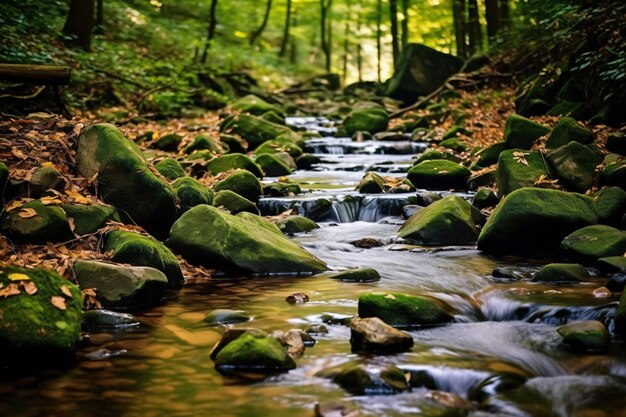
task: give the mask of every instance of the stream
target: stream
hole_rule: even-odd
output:
[[[371,266],[382,275],[379,283],[346,283],[323,276],[303,277],[254,277],[205,279],[192,277],[181,291],[169,294],[163,305],[135,313],[141,325],[106,333],[93,333],[80,349],[78,365],[67,369],[35,372],[0,378],[0,415],[16,417],[55,416],[71,417],[86,416],[150,417],[233,416],[311,417],[317,402],[337,401],[358,409],[363,416],[466,416],[609,417],[626,416],[626,350],[622,343],[612,343],[610,352],[580,355],[562,348],[556,326],[574,321],[594,319],[610,324],[618,300],[595,297],[593,291],[607,282],[593,269],[591,282],[574,285],[550,285],[492,278],[491,273],[496,267],[541,265],[547,260],[489,257],[470,247],[427,248],[407,245],[395,236],[402,222],[402,208],[413,200],[417,193],[374,195],[360,194],[354,190],[366,171],[373,170],[387,176],[405,176],[416,154],[425,151],[427,144],[407,141],[353,142],[347,138],[333,138],[334,127],[325,120],[313,118],[288,118],[289,125],[322,133],[322,138],[310,140],[306,151],[317,154],[323,162],[289,176],[289,181],[299,183],[305,193],[294,197],[262,199],[258,205],[263,215],[274,215],[290,208],[320,223],[321,228],[291,238],[336,269]],[[255,327],[269,332],[326,323],[328,334],[314,335],[317,345],[307,348],[294,371],[260,380],[220,376],[209,356],[212,346],[220,339],[223,329],[207,326],[202,320],[206,313],[219,307],[242,310],[254,319],[237,327]],[[446,326],[409,330],[416,343],[410,352],[389,356],[351,354],[349,328],[339,323],[341,317],[356,315],[358,296],[371,291],[392,291],[413,294],[430,294],[450,304],[456,309],[455,323]],[[353,396],[329,380],[314,376],[320,370],[354,360],[374,369],[392,363],[414,376],[424,376],[428,383],[407,393],[385,396]],[[284,298],[299,291],[308,294],[310,303],[289,305]],[[359,248],[352,243],[364,238],[375,238],[382,246],[367,249]],[[119,355],[91,360],[88,355],[102,348]],[[418,189],[418,196],[433,193]],[[513,381],[517,381],[514,389],[505,389]]]

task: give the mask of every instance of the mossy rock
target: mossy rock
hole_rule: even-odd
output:
[[[39,197],[47,191],[50,190],[63,191],[67,183],[67,182],[60,172],[53,167],[47,166],[38,168],[33,172],[28,184],[28,192],[31,197]]]
[[[583,265],[577,264],[556,263],[552,263],[544,266],[537,272],[533,278],[534,282],[549,282],[571,283],[582,282],[588,280],[590,276],[587,270]]]
[[[5,265],[0,268],[0,283],[4,289],[14,285],[19,294],[0,297],[0,309],[2,316],[0,323],[0,352],[3,353],[0,363],[15,365],[15,359],[25,359],[30,363],[43,362],[56,356],[71,353],[80,339],[82,308],[82,294],[76,286],[53,271],[41,269],[30,269],[9,265]],[[29,296],[23,284],[36,286],[36,292]],[[65,304],[65,310],[60,307],[61,303]],[[59,307],[51,303],[56,302]]]
[[[215,154],[223,154],[228,152],[230,148],[228,148],[214,139],[203,135],[199,135],[194,138],[193,142],[186,146],[183,150],[184,153],[189,155],[196,151],[205,150],[209,151]]]
[[[495,206],[499,203],[499,199],[496,193],[492,190],[488,188],[482,188],[477,191],[472,200],[472,205],[478,209],[482,209]]]
[[[587,119],[591,116],[590,111],[591,109],[584,102],[578,101],[567,100],[563,100],[558,102],[548,110],[544,113],[548,116],[567,116],[571,117],[575,119]]]
[[[626,156],[626,134],[618,131],[619,132],[614,132],[609,135],[605,143],[605,148],[610,152],[622,155],[622,156]],[[2,184],[0,181],[0,186]]]
[[[70,239],[72,235],[66,214],[61,208],[55,205],[45,205],[39,200],[33,200],[9,212],[3,212],[0,222],[0,231],[12,239],[19,242],[32,243],[60,242]]]
[[[242,212],[246,212],[259,215],[259,211],[256,205],[251,201],[230,190],[224,190],[216,193],[213,200],[213,206],[219,208],[223,208],[234,215]]]
[[[232,154],[224,155],[213,159],[208,162],[206,166],[207,171],[208,171],[214,175],[231,170],[238,169],[246,170],[252,173],[258,178],[263,178],[263,171],[254,161],[245,155],[234,153]]]
[[[247,152],[247,142],[239,137],[234,135],[224,134],[220,134],[220,142],[227,146],[229,149],[229,153],[243,153]]]
[[[598,259],[598,263],[601,269],[609,271],[611,273],[615,273],[626,274],[626,256],[615,256],[603,258]]]
[[[507,142],[498,142],[483,149],[477,153],[478,159],[476,162],[477,165],[483,167],[488,167],[492,165],[497,163],[499,158],[500,154],[508,148]]]
[[[364,318],[358,317],[354,317],[349,322],[351,333],[350,341],[353,352],[366,352],[388,354],[404,352],[410,350],[414,343],[412,336],[408,333],[397,329],[387,324],[378,317],[368,317]]]
[[[378,105],[373,104],[367,105],[360,103],[361,107],[356,109],[344,120],[343,125],[349,138],[358,131],[368,132],[368,133],[373,134],[384,131],[387,129],[389,121],[389,117],[385,109]]]
[[[302,147],[295,143],[291,140],[287,139],[287,140],[279,138],[275,140],[271,140],[264,142],[259,146],[254,151],[256,155],[267,154],[274,154],[282,152],[286,152],[294,158],[300,157],[303,153]]]
[[[272,177],[276,177],[289,175],[292,173],[293,169],[288,166],[282,161],[271,154],[264,154],[258,155],[255,161],[262,169],[266,176]]]
[[[322,162],[321,158],[317,155],[306,153],[296,159],[296,164],[298,169],[305,170],[310,170],[313,166]]]
[[[178,149],[178,147],[182,141],[183,137],[177,134],[168,134],[161,137],[155,141],[150,145],[151,148],[167,152],[176,152]]]
[[[301,233],[305,232],[309,232],[320,227],[317,223],[305,217],[298,215],[293,215],[288,217],[277,222],[276,225],[283,233],[288,234]]]
[[[216,158],[216,154],[211,151],[207,150],[197,150],[186,156],[185,159],[187,161],[198,161],[202,160],[206,161],[210,161]]]
[[[95,288],[97,292],[97,298],[106,309],[135,309],[158,304],[161,300],[168,281],[167,277],[160,271],[154,268],[141,266],[127,266],[95,261],[77,260],[73,265],[74,276],[82,289]]]
[[[375,282],[380,281],[381,278],[379,272],[372,268],[357,268],[355,269],[351,269],[344,271],[331,273],[327,275],[332,279],[333,279],[345,282]]]
[[[392,395],[407,391],[410,389],[404,372],[400,369],[393,365],[389,365],[383,369],[369,370],[365,365],[349,363],[340,365],[334,369],[327,369],[322,372],[317,374],[317,376],[330,376],[333,382],[337,384],[351,394],[360,396],[367,395]]]
[[[221,349],[215,358],[215,367],[218,372],[228,374],[240,372],[249,372],[270,374],[284,372],[294,369],[296,365],[294,361],[287,353],[279,341],[268,335],[261,332],[256,332],[246,331]]]
[[[178,198],[180,200],[181,212],[184,212],[200,204],[206,204],[211,205],[213,201],[213,192],[205,185],[193,178],[189,177],[183,177],[175,180],[172,184]]]
[[[621,189],[626,190],[626,159],[622,159],[614,163],[605,166],[600,175],[598,183],[601,186],[613,186],[623,188]]]
[[[78,139],[77,165],[78,171],[83,177],[92,178],[97,175],[99,192],[105,202],[117,208],[121,215],[128,217],[155,236],[164,236],[176,218],[176,199],[174,191],[167,183],[149,169],[147,161],[136,144],[126,138],[117,128],[109,124],[96,124],[82,131]]]
[[[73,219],[74,223],[74,233],[78,235],[84,235],[93,233],[105,226],[108,221],[121,222],[118,212],[114,207],[110,206],[95,204],[91,205],[71,204],[61,204],[60,206],[65,212],[68,219]]]
[[[458,139],[459,134],[467,135],[471,135],[471,132],[464,128],[463,126],[459,125],[453,125],[443,134],[442,138],[442,142],[445,141],[449,139]]]
[[[230,190],[253,202],[257,202],[263,193],[262,185],[258,179],[251,173],[245,170],[238,170],[233,172],[226,178],[220,181],[214,186],[214,190],[217,192],[225,190]]]
[[[298,245],[284,237],[283,233],[273,224],[255,215],[244,212],[234,216],[210,206],[200,205],[186,212],[173,226],[170,235],[170,245],[188,260],[227,270],[246,271],[259,274],[276,273],[313,273],[328,270],[325,264]]]
[[[450,307],[443,302],[427,296],[419,296],[397,293],[370,293],[359,296],[358,305],[358,315],[361,317],[378,317],[386,323],[396,327],[419,326],[437,325],[447,323],[453,320]]]
[[[495,186],[496,180],[496,169],[489,169],[475,173],[474,173],[468,178],[467,182],[467,186],[468,190],[476,190],[480,187],[488,187]]]
[[[447,159],[446,155],[443,153],[435,149],[428,149],[422,153],[416,160],[414,164],[415,165],[417,165],[422,162],[429,160],[442,160]]]
[[[302,193],[302,191],[299,184],[295,183],[274,182],[263,185],[264,196],[282,197],[291,196],[297,195]]]
[[[109,330],[114,329],[122,329],[124,328],[138,326],[140,323],[135,316],[125,313],[116,312],[104,309],[87,310],[83,315],[83,324],[89,332],[101,331],[105,329]]]
[[[594,136],[592,131],[578,124],[576,120],[570,117],[564,117],[560,119],[552,130],[546,141],[546,147],[550,149],[556,149],[568,144],[571,142],[576,142],[582,144],[588,144],[594,142]]]
[[[264,120],[269,121],[269,122],[281,125],[286,125],[286,121],[284,117],[284,116],[281,115],[274,111],[269,111],[259,116]]]
[[[455,137],[456,138],[451,138],[443,140],[439,144],[440,147],[452,150],[459,153],[464,152],[469,148],[467,144],[463,142],[459,139]]]
[[[357,186],[356,190],[363,194],[375,194],[384,193],[386,189],[385,185],[385,181],[383,177],[378,174],[374,172],[367,172]]]
[[[610,340],[610,335],[603,323],[594,320],[586,321],[571,323],[559,327],[557,331],[563,338],[563,343],[568,347],[576,351],[584,352],[607,351]]]
[[[592,197],[594,201],[598,215],[598,223],[623,228],[626,226],[626,191],[618,187],[608,187],[596,192]]]
[[[277,152],[279,153],[272,154],[272,156],[280,161],[288,167],[289,169],[294,170],[298,167],[294,159],[289,153],[285,152]]]
[[[547,159],[551,166],[555,175],[563,186],[572,191],[583,192],[591,188],[594,184],[596,174],[595,169],[603,160],[602,154],[576,142],[573,141],[551,152],[547,155]]]
[[[447,160],[427,160],[412,167],[408,172],[407,177],[410,182],[417,188],[444,190],[451,189],[466,189],[467,185],[467,181],[471,174],[469,170],[461,165]]]
[[[277,114],[282,114],[281,109],[277,106],[271,104],[257,96],[250,94],[236,100],[232,105],[233,108],[257,116],[261,116],[268,112],[273,112]]]
[[[564,238],[561,245],[564,250],[576,256],[586,259],[595,259],[623,255],[626,253],[626,232],[606,225],[591,225],[575,231]]]
[[[479,234],[477,225],[481,222],[483,215],[474,207],[459,197],[452,195],[433,203],[427,207],[419,210],[408,219],[400,228],[398,232],[399,237],[425,245],[463,245],[475,242]]]
[[[508,148],[515,148],[525,150],[529,150],[536,141],[536,140],[550,132],[550,128],[544,126],[518,114],[513,114],[506,120],[504,135],[504,141],[507,145]]]
[[[509,194],[518,189],[526,187],[533,187],[537,181],[543,176],[546,178],[552,178],[543,156],[540,152],[532,151],[523,151],[519,149],[505,150],[500,155],[496,172],[496,181],[498,193],[503,196]]]
[[[246,114],[239,114],[224,122],[222,126],[222,132],[225,133],[237,134],[243,138],[248,142],[248,150],[253,150],[266,141],[280,138],[283,140],[290,140],[296,144],[301,138],[301,136],[288,127],[266,121],[258,117]]]
[[[232,324],[246,322],[250,321],[251,317],[245,314],[242,310],[220,309],[215,309],[210,312],[204,317],[203,321],[210,325],[219,325]]]
[[[157,163],[155,166],[156,169],[161,175],[169,180],[174,180],[178,178],[185,177],[186,173],[180,163],[176,159],[172,158],[165,158]]]
[[[128,264],[135,266],[144,266],[154,268],[164,273],[168,281],[168,286],[175,288],[181,287],[184,282],[184,278],[178,261],[176,257],[165,245],[153,238],[129,231],[118,230],[110,232],[107,236],[104,250],[112,252],[112,262]]]

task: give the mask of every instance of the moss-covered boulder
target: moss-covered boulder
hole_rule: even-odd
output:
[[[499,142],[485,148],[481,150],[475,155],[479,156],[475,164],[481,167],[488,167],[492,165],[497,163],[499,158],[500,154],[508,148],[507,142]]]
[[[451,195],[428,206],[419,210],[404,222],[398,232],[398,236],[411,241],[426,245],[463,245],[475,242],[478,236],[478,227],[483,217],[477,209],[459,197]]]
[[[551,152],[547,155],[547,159],[551,166],[554,173],[559,180],[559,182],[569,190],[580,192],[584,192],[589,189],[594,185],[596,173],[595,168],[603,161],[603,157],[601,153],[577,142],[573,141]]]
[[[281,197],[292,196],[297,195],[302,193],[300,186],[296,183],[272,182],[263,186],[264,194],[266,196]]]
[[[186,146],[183,150],[185,154],[191,154],[196,151],[204,150],[209,151],[216,154],[223,154],[229,152],[229,147],[212,138],[202,135],[197,135],[194,139],[190,144]]]
[[[598,182],[599,186],[610,186],[619,187],[626,191],[626,159],[621,159],[616,162],[606,165],[600,174]]]
[[[320,227],[317,223],[305,217],[298,215],[293,215],[288,217],[277,222],[276,225],[283,233],[288,234],[298,233],[309,232]]]
[[[350,320],[349,324],[351,331],[351,336],[350,341],[353,351],[358,352],[369,352],[386,354],[404,352],[410,350],[414,343],[412,336],[408,333],[397,329],[387,324],[378,317],[371,317],[365,318],[355,317]]]
[[[180,201],[181,212],[184,212],[200,204],[213,204],[213,192],[205,185],[193,178],[189,177],[182,177],[177,179],[171,184],[176,193],[177,197]]]
[[[374,172],[367,172],[355,189],[361,193],[368,194],[375,194],[384,193],[386,188],[384,178],[380,175]]]
[[[260,116],[268,112],[274,112],[278,114],[283,114],[279,106],[273,105],[259,97],[251,94],[238,98],[231,106],[235,109],[255,115]]]
[[[478,238],[478,248],[486,252],[515,254],[520,253],[542,253],[546,251],[558,251],[564,237],[576,230],[597,223],[597,216],[593,202],[589,197],[578,194],[553,190],[530,188],[522,188],[511,193],[501,201],[487,221]]]
[[[111,206],[96,204],[91,205],[73,204],[61,204],[60,206],[65,212],[68,219],[73,219],[74,227],[74,234],[81,235],[90,234],[95,232],[106,225],[108,221],[121,222],[117,209]]]
[[[67,183],[65,179],[58,170],[50,166],[44,166],[36,169],[28,182],[28,194],[32,197],[39,197],[47,191],[50,190],[63,191]]]
[[[234,215],[242,212],[246,212],[259,215],[259,211],[256,205],[249,200],[230,190],[223,190],[216,193],[213,200],[213,207],[222,208]]]
[[[218,372],[228,374],[242,372],[249,372],[269,374],[284,372],[296,368],[294,360],[289,356],[279,341],[268,335],[259,331],[246,331],[220,349],[215,358],[215,366]]]
[[[472,205],[478,209],[482,209],[495,206],[499,203],[499,199],[496,193],[492,190],[488,188],[480,188],[473,197],[472,201]]]
[[[622,156],[626,156],[626,134],[623,132],[617,131],[619,132],[614,132],[609,135],[605,143],[605,148],[610,152],[622,155]]]
[[[274,111],[269,111],[259,116],[264,120],[269,121],[269,122],[281,125],[286,125],[286,122],[285,117]]]
[[[303,170],[310,170],[313,166],[322,162],[321,158],[318,156],[313,154],[305,153],[296,159],[297,168]]]
[[[444,190],[451,189],[466,189],[467,185],[467,181],[471,174],[470,170],[463,166],[454,162],[446,160],[427,160],[412,167],[408,172],[407,177],[410,182],[417,188]]]
[[[75,285],[59,276],[56,272],[42,269],[28,269],[4,264],[0,269],[0,282],[4,296],[0,298],[0,309],[2,316],[0,323],[0,352],[3,354],[0,363],[8,363],[18,357],[24,357],[31,362],[44,361],[55,355],[71,352],[80,339],[82,308],[82,300],[81,293]]]
[[[269,122],[258,117],[243,113],[226,120],[225,120],[221,127],[223,133],[229,133],[238,135],[245,139],[248,143],[248,150],[253,150],[264,142],[270,140],[274,140],[278,138],[286,140],[290,140],[295,143],[301,139],[299,135],[288,127],[281,125]]]
[[[623,255],[626,253],[626,232],[606,225],[592,225],[577,230],[564,238],[561,245],[564,250],[573,255],[585,259],[595,259]]]
[[[440,160],[447,159],[445,154],[435,149],[428,149],[422,153],[416,160],[414,164],[414,165],[418,165],[420,163],[429,160]]]
[[[138,326],[140,323],[135,316],[127,313],[122,313],[104,309],[95,309],[84,312],[82,321],[85,328],[91,332],[95,332],[104,330],[119,329],[130,327]]]
[[[263,178],[263,171],[254,161],[245,155],[234,153],[215,158],[209,161],[206,166],[207,171],[208,171],[214,175],[231,170],[239,169],[248,171],[253,174],[258,178]]]
[[[610,335],[603,323],[594,320],[571,323],[559,327],[557,331],[563,338],[563,342],[567,347],[580,352],[585,352],[604,351],[608,348],[610,340]]]
[[[546,141],[546,147],[550,149],[556,149],[572,142],[576,142],[580,144],[588,144],[594,142],[594,136],[592,131],[582,126],[574,119],[570,117],[562,117],[557,123],[550,133]]]
[[[254,151],[256,155],[267,154],[274,154],[282,152],[286,152],[294,158],[300,157],[304,153],[301,147],[291,139],[287,139],[277,138],[278,139],[265,141],[259,146]]]
[[[453,137],[441,141],[439,144],[440,147],[451,150],[458,153],[464,152],[470,147],[458,138]]]
[[[601,269],[610,272],[608,273],[613,273],[626,274],[626,256],[615,256],[611,257],[602,258],[598,259],[598,263]]]
[[[316,376],[329,378],[348,392],[354,395],[391,395],[403,392],[410,389],[404,372],[393,364],[381,369],[371,369],[361,364],[353,363],[348,363],[320,371]]]
[[[541,177],[550,178],[550,172],[542,154],[540,152],[530,151],[527,152],[517,149],[503,151],[500,155],[496,172],[496,182],[499,194],[503,196],[523,187],[533,187]]]
[[[271,155],[280,161],[293,171],[297,168],[297,165],[294,159],[289,153],[285,152],[279,152]]]
[[[284,237],[283,233],[273,224],[257,216],[244,212],[234,216],[210,206],[200,205],[186,212],[173,226],[170,233],[170,245],[190,261],[226,270],[244,271],[261,274],[274,273],[314,273],[328,269],[325,264],[298,245]]]
[[[534,275],[533,280],[535,282],[559,282],[563,283],[580,282],[588,280],[590,276],[587,270],[582,264],[550,263],[544,266]]]
[[[238,170],[233,172],[226,178],[220,181],[214,186],[214,190],[217,192],[225,190],[230,190],[251,201],[256,202],[258,201],[263,192],[262,186],[259,180],[251,173],[245,170]]]
[[[349,269],[344,271],[331,273],[327,275],[332,279],[333,279],[345,282],[375,282],[381,280],[380,274],[375,269],[371,268],[356,268],[354,269]]]
[[[352,135],[358,131],[366,132],[373,134],[387,130],[389,119],[387,112],[382,106],[372,103],[358,103],[350,115],[344,120],[343,125],[348,136],[352,137]]]
[[[96,261],[78,260],[73,265],[74,275],[81,289],[96,289],[98,299],[104,307],[114,310],[119,309],[133,309],[158,304],[163,296],[168,280],[162,272],[154,268],[139,266],[126,266]]]
[[[56,205],[45,205],[39,200],[34,200],[8,212],[3,212],[0,221],[0,231],[14,240],[19,242],[36,243],[56,242],[68,240],[72,235],[66,214],[61,208]]]
[[[156,169],[161,175],[169,180],[174,180],[186,176],[186,173],[180,163],[176,159],[172,158],[165,158],[157,163],[155,166]]]
[[[549,128],[517,114],[513,114],[506,120],[504,135],[504,141],[508,148],[515,148],[525,150],[529,150],[535,142],[536,140],[550,132],[550,128]]]
[[[163,180],[150,170],[147,161],[136,144],[126,138],[117,128],[109,124],[96,124],[84,130],[80,135],[78,141],[77,163],[78,173],[87,178],[93,178],[97,173],[98,189],[104,201],[120,209],[120,214],[124,214],[151,233],[157,236],[165,235],[176,217],[176,198],[173,189]]]
[[[182,141],[183,137],[177,134],[171,133],[173,134],[167,134],[159,138],[155,141],[150,144],[151,148],[163,151],[170,152],[176,152],[178,149],[178,147]]]
[[[487,168],[487,169],[479,171],[473,174],[468,178],[467,185],[468,190],[476,191],[480,187],[488,187],[495,186],[496,180],[496,168]]]
[[[112,252],[111,261],[118,263],[123,263],[135,266],[143,266],[155,268],[162,272],[167,276],[169,287],[179,288],[184,282],[184,278],[178,261],[176,257],[165,245],[153,238],[129,231],[117,230],[111,232],[107,235],[104,250]]]
[[[436,325],[451,322],[453,318],[450,307],[443,302],[428,296],[416,296],[398,293],[370,293],[359,296],[358,305],[358,315],[361,317],[378,317],[386,323],[396,327]]]
[[[618,187],[608,187],[602,189],[594,194],[592,197],[595,203],[597,214],[598,212],[598,223],[623,228],[626,226],[626,191]]]
[[[293,170],[281,160],[271,154],[264,154],[258,155],[255,161],[262,169],[266,176],[275,177],[290,175]]]

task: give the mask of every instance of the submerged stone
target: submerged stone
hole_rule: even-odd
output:
[[[626,253],[626,231],[619,230],[610,226],[602,225],[591,225],[575,231],[564,238],[561,245],[563,249],[574,255],[584,258],[591,258],[595,259],[623,255]]]
[[[98,330],[102,329],[121,328],[135,326],[139,325],[140,323],[135,316],[125,313],[116,312],[104,309],[87,310],[83,315],[83,325],[90,331]]]
[[[203,321],[211,325],[233,324],[236,323],[247,322],[251,320],[251,317],[247,316],[244,312],[240,310],[222,309],[211,310],[204,318]]]
[[[414,296],[406,294],[396,293],[385,293],[381,294],[372,293],[359,296],[358,309],[359,316],[364,318],[371,317],[378,317],[386,323],[393,326],[411,326],[434,325],[447,323],[453,321],[453,317],[450,312],[451,308],[443,302],[428,296]]]
[[[586,268],[579,264],[552,263],[544,266],[536,273],[533,279],[534,282],[580,282],[588,280],[590,277]]]

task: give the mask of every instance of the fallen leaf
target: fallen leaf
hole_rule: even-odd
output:
[[[34,209],[30,208],[23,208],[18,212],[18,216],[25,219],[27,218],[31,218],[37,216],[37,213]]]
[[[66,303],[64,298],[60,296],[52,296],[51,299],[51,304],[57,308],[61,310],[66,310],[67,308]]]
[[[41,164],[41,167],[52,167],[55,165],[51,162],[45,162]]]
[[[20,282],[20,284],[28,295],[34,295],[38,290],[34,282],[30,281],[22,281],[24,282]]]
[[[47,196],[45,197],[41,197],[40,201],[45,205],[60,204],[64,203],[63,202],[63,201],[53,196]]]
[[[17,148],[13,147],[11,150],[12,155],[18,158],[22,159],[26,159],[28,156],[20,150]]]
[[[21,199],[15,199],[5,206],[4,210],[5,212],[9,212],[16,209],[21,207],[26,203],[32,200],[33,199],[23,199],[19,198]]]
[[[28,275],[19,273],[11,273],[13,274],[9,274],[8,277],[11,281],[27,281],[31,280],[31,279]]]
[[[71,292],[67,286],[66,285],[62,285],[60,288],[63,294],[67,296],[68,298],[72,298],[73,297]]]
[[[7,298],[11,296],[17,295],[21,294],[17,283],[11,283],[5,288],[0,290],[0,296]]]

